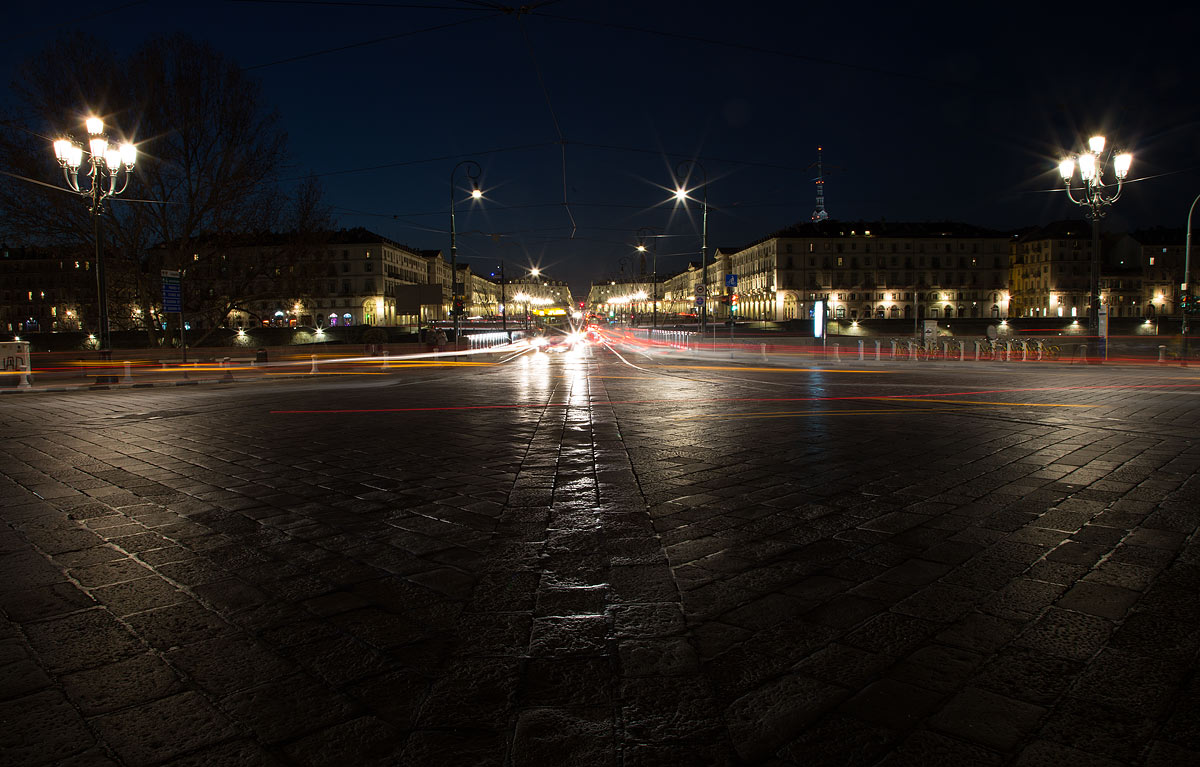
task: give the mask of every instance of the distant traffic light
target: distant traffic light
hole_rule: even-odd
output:
[[[464,301],[460,298],[456,298],[453,303],[453,314],[460,315],[464,314]]]

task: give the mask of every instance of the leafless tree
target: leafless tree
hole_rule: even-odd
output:
[[[63,244],[92,243],[92,228],[86,205],[62,189],[61,173],[51,155],[50,140],[64,133],[76,133],[87,113],[103,116],[113,138],[135,141],[140,155],[127,191],[107,205],[102,233],[107,263],[111,258],[116,272],[129,274],[129,299],[138,301],[152,343],[157,343],[160,270],[195,268],[198,260],[220,251],[220,239],[287,229],[301,234],[297,247],[330,224],[317,182],[309,179],[289,194],[278,178],[285,159],[286,137],[276,112],[265,105],[258,84],[212,47],[181,35],[150,41],[124,60],[118,60],[101,41],[77,35],[55,42],[22,66],[13,88],[19,108],[16,118],[0,126],[0,165],[12,173],[0,183],[0,233],[9,241]],[[185,283],[185,305],[190,313],[221,318],[220,309],[245,299],[208,286]],[[253,286],[252,274],[229,284]],[[87,66],[77,66],[83,52],[88,56]]]

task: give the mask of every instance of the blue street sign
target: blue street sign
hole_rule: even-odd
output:
[[[181,277],[178,271],[162,270],[162,287],[163,311],[169,313],[182,313],[181,288]]]
[[[725,283],[726,287],[736,287],[737,285],[738,276],[735,274],[727,274],[725,277]]]

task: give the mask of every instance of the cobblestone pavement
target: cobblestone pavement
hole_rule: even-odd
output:
[[[1200,763],[1200,545],[1196,533],[1200,510],[1200,374],[1184,369],[949,364],[780,371],[595,348],[587,352],[524,357],[502,366],[397,370],[384,375],[243,385],[25,395],[0,399],[0,762],[27,765],[698,765],[1175,765]]]

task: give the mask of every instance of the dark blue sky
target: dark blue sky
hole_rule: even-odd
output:
[[[1055,162],[1063,151],[1097,128],[1136,153],[1131,184],[1107,227],[1183,226],[1189,202],[1200,189],[1200,102],[1195,81],[1198,60],[1188,36],[1199,20],[1195,11],[1054,3],[935,6],[840,4],[556,1],[525,15],[497,12],[488,3],[424,0],[406,3],[162,2],[147,0],[100,11],[82,2],[10,9],[0,59],[10,82],[16,64],[63,31],[63,17],[120,47],[135,47],[144,38],[182,31],[209,42],[251,71],[291,137],[289,179],[316,172],[342,226],[363,226],[418,248],[448,247],[449,174],[458,159],[474,159],[482,165],[486,203],[459,206],[459,256],[483,270],[498,260],[541,266],[576,289],[620,269],[641,226],[659,229],[659,271],[679,269],[700,250],[698,206],[690,217],[667,202],[677,161],[698,157],[708,173],[709,247],[741,245],[809,216],[814,206],[811,164],[819,144],[825,147],[828,210],[835,219],[958,220],[1003,229],[1080,215],[1056,188]],[[345,46],[344,50],[287,61],[297,56]]]

